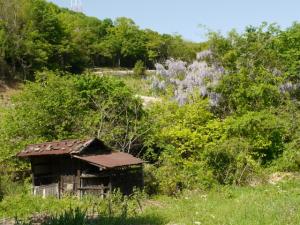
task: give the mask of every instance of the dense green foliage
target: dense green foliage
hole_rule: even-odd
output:
[[[62,76],[59,74],[51,72],[44,72],[36,75],[36,82],[28,82],[24,85],[24,89],[12,99],[13,105],[0,111],[1,115],[0,126],[0,145],[1,151],[0,162],[10,162],[2,165],[3,171],[8,173],[12,170],[22,170],[22,166],[19,161],[14,160],[14,156],[29,143],[35,143],[50,140],[57,140],[75,138],[80,138],[99,137],[108,144],[124,151],[133,152],[139,144],[139,124],[143,113],[141,101],[137,98],[133,96],[132,92],[126,87],[124,83],[115,78],[101,77],[87,74],[79,76],[66,75]]]
[[[143,61],[140,60],[136,62],[134,68],[133,67],[133,72],[135,76],[144,76],[146,71],[146,69],[144,65]]]
[[[133,67],[137,60],[141,60],[149,67],[153,67],[154,63],[158,61],[164,60],[169,57],[181,57],[188,60],[194,57],[196,52],[200,47],[199,44],[183,41],[180,36],[162,35],[153,31],[140,29],[131,19],[125,18],[119,18],[114,21],[107,19],[101,20],[68,10],[60,8],[52,3],[49,3],[44,0],[0,0],[0,78],[11,79],[17,78],[33,80],[33,72],[45,68],[52,69],[56,69],[79,73],[86,68],[96,66],[116,66]]]
[[[299,80],[298,73],[299,68],[297,66],[298,60],[296,56],[299,52],[299,48],[296,43],[299,36],[299,24],[296,23],[285,31],[274,25],[268,25],[264,24],[259,27],[248,27],[242,35],[232,32],[226,38],[216,34],[212,34],[209,41],[210,47],[214,53],[214,56],[225,69],[229,75],[224,77],[218,91],[222,93],[224,97],[224,110],[226,113],[235,112],[242,112],[246,110],[260,110],[269,107],[277,107],[288,99],[299,99],[298,84]]]
[[[227,38],[212,33],[208,42],[213,55],[205,59],[209,63],[219,64],[225,71],[220,78],[213,91],[220,96],[218,103],[211,106],[209,97],[192,95],[193,99],[188,104],[180,105],[169,99],[170,89],[161,94],[161,98],[156,104],[148,106],[143,111],[141,101],[135,97],[135,93],[120,80],[109,76],[98,77],[90,74],[76,75],[48,71],[35,73],[36,81],[26,83],[22,91],[12,98],[12,106],[1,109],[0,132],[1,162],[6,161],[5,171],[17,180],[23,180],[27,174],[18,173],[27,167],[13,156],[28,144],[50,140],[96,136],[104,140],[107,144],[142,157],[155,165],[146,173],[151,177],[147,180],[150,193],[160,192],[174,194],[186,188],[209,188],[217,184],[248,184],[270,171],[298,171],[300,164],[299,146],[300,118],[298,96],[298,76],[286,67],[287,59],[283,60],[284,55],[278,53],[279,49],[288,48],[283,40],[293,29],[296,30],[300,27],[296,24],[286,31],[282,31],[273,26],[256,28],[250,27],[241,35],[231,32]],[[147,82],[143,78],[121,78],[139,94]],[[125,22],[133,25],[132,21],[123,19],[118,20],[123,27]],[[138,62],[136,68],[140,70],[143,62]],[[255,55],[257,51],[261,51],[259,55]],[[269,46],[270,41],[275,43]]]
[[[286,44],[286,35],[294,40],[299,32],[299,25],[295,24],[284,32],[274,25],[268,26],[264,24],[260,27],[249,27],[242,35],[232,32],[226,37],[215,33],[211,34],[208,42],[212,56],[206,59],[208,63],[217,64],[226,71],[212,90],[219,96],[213,105],[209,103],[209,96],[204,95],[197,97],[192,92],[193,101],[181,106],[174,102],[158,104],[150,109],[148,125],[152,128],[145,139],[145,144],[148,148],[145,155],[151,162],[157,162],[157,168],[152,172],[153,179],[152,183],[158,184],[158,189],[165,193],[173,194],[184,188],[195,188],[195,186],[208,187],[216,183],[227,184],[246,184],[251,182],[269,171],[296,171],[300,169],[299,133],[300,129],[299,90],[298,70],[291,70],[296,60],[295,56],[287,59],[286,51],[299,52],[297,45]],[[179,65],[175,62],[172,66],[173,71]],[[167,89],[166,94],[174,92]]]

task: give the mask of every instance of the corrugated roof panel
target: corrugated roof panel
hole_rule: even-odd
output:
[[[121,152],[113,151],[113,152],[106,154],[95,155],[81,156],[73,156],[75,157],[82,160],[90,163],[96,165],[107,168],[121,167],[124,166],[136,165],[144,163],[144,161],[129,154]]]
[[[93,138],[95,139],[83,140],[66,140],[62,141],[48,142],[40,144],[36,144],[30,145],[16,156],[23,157],[39,156],[54,155],[69,155],[97,166],[105,167],[106,168],[110,168],[126,166],[142,164],[144,161],[129,154],[122,152],[116,151],[112,151],[105,146],[99,139]],[[78,155],[81,154],[85,154],[81,151],[92,144],[92,143],[96,143],[97,147],[91,152],[84,153],[90,155]]]

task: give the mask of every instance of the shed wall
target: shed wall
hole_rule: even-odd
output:
[[[120,191],[124,194],[128,195],[132,193],[134,188],[134,187],[139,188],[143,188],[144,183],[143,178],[143,167],[141,166],[137,166],[133,168],[128,168],[120,169],[115,171],[111,178],[111,181],[112,189],[120,189]]]
[[[105,170],[98,167],[69,156],[40,156],[38,157],[32,157],[31,161],[33,176],[33,194],[45,196],[52,195],[61,197],[65,194],[73,194],[79,196],[86,194],[94,194],[103,196],[113,189],[119,189],[124,194],[131,194],[134,187],[143,188],[143,167],[140,165],[132,167],[128,167]]]

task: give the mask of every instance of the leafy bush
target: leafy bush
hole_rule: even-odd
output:
[[[145,143],[148,148],[144,155],[149,161],[156,162],[157,166],[157,170],[154,169],[152,180],[149,186],[157,184],[158,191],[169,194],[173,194],[185,188],[189,189],[197,187],[204,188],[211,187],[214,183],[243,185],[249,183],[258,176],[263,176],[262,169],[273,165],[278,159],[291,158],[297,155],[296,150],[296,142],[290,142],[291,138],[295,140],[296,135],[292,135],[295,130],[299,129],[289,117],[290,113],[283,112],[289,109],[286,107],[282,108],[265,110],[257,112],[246,112],[242,115],[238,114],[233,115],[221,120],[217,118],[209,111],[209,107],[207,101],[199,100],[196,103],[179,106],[175,103],[165,103],[159,104],[150,109],[149,114],[151,118],[148,125],[152,128],[145,139]],[[289,160],[291,168],[297,169],[297,159]],[[294,119],[299,118],[296,113]]]
[[[212,174],[210,170],[206,169],[203,163],[198,161],[184,160],[168,160],[163,157],[161,157],[162,163],[155,172],[156,179],[157,179],[159,184],[158,187],[158,193],[169,195],[176,195],[180,194],[183,190],[188,189],[197,189],[206,190],[212,187],[217,183]]]
[[[236,113],[242,114],[248,111],[261,111],[267,108],[272,107],[277,107],[284,102],[285,96],[280,93],[280,86],[282,82],[283,78],[281,77],[275,76],[267,70],[258,68],[259,71],[252,72],[255,74],[249,74],[250,72],[246,69],[242,69],[237,73],[224,76],[216,88],[216,92],[221,96],[220,104],[214,109],[219,113],[224,116],[229,114]]]
[[[197,187],[206,188],[214,184],[214,179],[210,170],[206,168],[205,163],[201,159],[205,149],[205,145],[220,138],[221,124],[220,122],[213,120],[213,116],[208,110],[208,103],[205,101],[199,101],[193,104],[187,104],[181,107],[174,103],[168,103],[158,104],[150,110],[149,115],[151,119],[147,125],[152,128],[146,137],[145,142],[148,148],[144,155],[149,161],[157,161],[158,169],[151,172],[154,176],[153,181],[150,185],[158,186],[158,190],[164,193],[173,194],[185,188],[192,188]]]
[[[221,184],[235,184],[239,185],[248,184],[252,178],[256,176],[259,171],[259,163],[251,157],[251,146],[248,141],[242,138],[231,138],[219,142],[219,143],[209,145],[205,151],[203,158],[207,167],[212,173],[214,178]]]
[[[144,65],[144,62],[140,60],[138,60],[135,64],[134,69],[133,67],[133,72],[135,76],[144,76],[146,71],[146,69]]]
[[[299,138],[298,138],[287,144],[285,149],[283,153],[273,164],[273,170],[278,171],[289,171],[298,172],[300,169],[300,154],[299,150],[300,146],[300,142]]]
[[[216,138],[210,130],[219,130],[218,124],[211,124],[211,129],[206,130],[202,128],[204,127],[208,121],[213,121],[213,114],[208,111],[208,103],[205,101],[198,101],[193,104],[187,104],[181,107],[174,102],[162,102],[152,107],[149,111],[148,121],[144,125],[150,128],[145,139],[145,146],[147,146],[147,150],[144,155],[147,160],[152,161],[156,161],[161,153],[166,149],[172,148],[173,149],[177,149],[178,153],[187,158],[193,157],[194,152],[197,156],[197,150],[202,148],[203,141],[211,141]],[[203,131],[206,134],[202,136],[198,134]]]
[[[159,189],[159,182],[158,177],[157,179],[155,172],[156,174],[157,168],[153,165],[149,164],[145,164],[147,165],[144,165],[144,172],[143,170],[144,178],[144,191],[149,195],[153,195],[158,193]]]
[[[233,137],[244,138],[244,140],[248,142],[249,146],[246,151],[248,151],[248,155],[259,162],[265,164],[276,158],[283,152],[285,139],[288,133],[286,129],[287,126],[286,121],[283,121],[277,116],[270,111],[263,111],[259,112],[248,112],[241,116],[233,117],[228,117],[225,123],[226,125],[226,137]]]

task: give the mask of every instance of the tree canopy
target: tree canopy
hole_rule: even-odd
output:
[[[24,80],[34,80],[33,75],[35,71],[39,71],[45,68],[54,70],[57,69],[74,73],[81,73],[85,68],[104,66],[112,66],[133,67],[138,60],[142,60],[150,69],[158,61],[164,60],[170,57],[182,57],[185,59],[191,59],[199,48],[198,44],[185,41],[179,36],[163,35],[153,31],[140,29],[131,19],[122,17],[118,18],[114,21],[110,19],[100,20],[96,18],[87,16],[81,13],[74,12],[57,6],[44,0],[1,0],[0,5],[0,49],[1,77],[8,79],[18,78]]]

